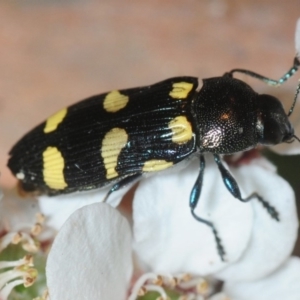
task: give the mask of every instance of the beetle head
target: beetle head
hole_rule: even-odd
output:
[[[263,94],[258,96],[257,103],[257,116],[256,129],[258,136],[258,143],[266,145],[275,145],[284,142],[290,142],[294,137],[294,129],[291,124],[286,114],[280,101],[276,98],[269,95]]]

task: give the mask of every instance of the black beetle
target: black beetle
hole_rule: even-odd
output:
[[[215,236],[220,257],[224,260],[225,252],[213,223],[196,215],[194,211],[200,196],[205,166],[204,153],[212,153],[226,187],[233,196],[241,201],[246,202],[253,198],[257,198],[267,210],[273,219],[279,220],[279,216],[275,208],[256,193],[243,198],[235,180],[223,165],[219,154],[230,154],[254,148],[258,145],[273,145],[297,139],[288,118],[293,111],[300,88],[299,83],[292,107],[286,115],[280,101],[271,95],[259,95],[246,83],[233,77],[233,73],[242,73],[263,81],[270,85],[281,85],[297,71],[300,63],[296,57],[292,67],[279,81],[270,79],[248,70],[235,69],[219,77],[204,79],[202,88],[197,92],[198,79],[191,77],[180,77],[168,79],[150,86],[114,91],[88,98],[58,112],[24,136],[11,150],[8,166],[21,183],[23,190],[31,192],[35,191],[52,195],[92,189],[113,184],[106,198],[113,192],[138,179],[141,175],[166,169],[195,154],[199,156],[200,163],[199,174],[190,195],[190,208],[195,219],[211,227]]]

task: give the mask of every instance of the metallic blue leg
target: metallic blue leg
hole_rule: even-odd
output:
[[[193,216],[196,220],[205,224],[211,228],[213,232],[217,246],[217,249],[219,254],[222,261],[225,261],[225,251],[223,246],[222,245],[221,240],[218,235],[218,233],[213,223],[196,215],[194,211],[196,207],[200,197],[202,186],[205,164],[204,156],[201,153],[200,158],[200,170],[197,178],[190,195],[190,204],[191,212]]]
[[[106,195],[104,199],[103,198],[103,202],[106,202],[108,198],[113,192],[117,191],[122,188],[136,181],[141,177],[141,175],[140,173],[130,176],[126,177],[112,186],[112,187]]]
[[[258,199],[258,201],[262,203],[263,206],[267,211],[272,218],[278,221],[279,221],[279,214],[273,206],[272,206],[265,200],[259,195],[255,192],[246,198],[242,198],[240,190],[236,181],[230,173],[224,166],[221,161],[221,160],[219,156],[220,155],[214,154],[214,159],[217,164],[225,185],[229,192],[236,198],[243,202],[247,202],[254,198]]]

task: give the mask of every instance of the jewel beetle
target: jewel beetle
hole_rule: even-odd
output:
[[[199,156],[199,173],[190,195],[189,203],[192,215],[197,220],[212,228],[220,258],[224,260],[225,252],[217,231],[212,222],[197,215],[194,211],[200,197],[205,165],[204,153],[212,153],[226,187],[233,196],[241,201],[246,202],[253,198],[259,199],[273,219],[279,220],[279,214],[266,200],[256,193],[243,197],[235,180],[223,164],[220,155],[230,154],[251,149],[259,145],[273,145],[298,139],[288,118],[292,114],[300,88],[299,84],[290,111],[286,114],[280,101],[271,95],[258,94],[246,83],[233,77],[233,73],[242,73],[261,80],[270,85],[281,85],[297,71],[300,63],[296,56],[291,69],[278,80],[274,80],[245,69],[234,69],[220,77],[204,79],[202,88],[197,91],[198,79],[193,77],[175,77],[147,86],[113,91],[88,98],[61,110],[29,132],[14,145],[10,152],[8,166],[19,181],[23,191],[56,195],[99,188],[111,184],[112,186],[107,196],[113,192],[138,179],[144,174],[151,173],[169,168],[193,155]]]

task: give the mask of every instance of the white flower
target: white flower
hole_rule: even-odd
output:
[[[300,259],[290,257],[297,236],[298,220],[296,213],[294,194],[289,184],[277,175],[275,167],[262,157],[229,169],[236,179],[244,197],[256,192],[279,212],[279,222],[271,218],[267,211],[257,199],[253,199],[248,203],[243,203],[233,197],[225,187],[216,165],[211,160],[207,160],[201,197],[195,212],[201,217],[213,222],[226,252],[226,261],[222,262],[217,252],[215,239],[210,228],[204,224],[196,221],[191,215],[188,201],[191,190],[199,171],[199,163],[193,160],[188,167],[178,172],[171,169],[141,181],[136,191],[133,203],[133,236],[134,250],[145,269],[150,272],[140,277],[132,290],[133,294],[128,299],[134,299],[141,287],[158,291],[163,299],[167,297],[159,283],[169,285],[172,279],[183,281],[183,273],[187,272],[193,274],[194,280],[179,284],[195,287],[202,276],[210,275],[225,282],[222,294],[214,295],[212,299],[251,300],[272,300],[277,297],[291,300],[299,298]],[[78,193],[75,197],[63,196],[58,201],[61,208],[64,203],[67,209],[57,212],[57,206],[53,205],[56,200],[51,201],[51,224],[57,228],[71,215],[58,234],[49,255],[47,266],[48,287],[51,300],[62,299],[99,299],[122,300],[127,298],[130,285],[132,270],[132,253],[130,227],[123,217],[114,209],[105,204],[93,204],[83,207],[88,202],[101,201],[107,193],[107,189],[98,194],[94,193],[93,199]],[[276,148],[278,152],[300,153],[299,142],[291,145],[281,145]],[[296,106],[292,119],[296,132],[300,131],[300,122],[294,121],[300,108]],[[40,199],[46,214],[50,203],[49,199]],[[299,54],[299,28],[297,28],[296,48]],[[149,278],[155,279],[155,283],[150,283]],[[164,274],[158,277],[152,274]],[[189,299],[196,299],[196,294]],[[208,295],[201,295],[202,299]]]
[[[131,234],[129,225],[117,210],[104,203],[96,203],[84,207],[76,211],[63,226],[56,238],[49,255],[46,269],[50,300],[71,299],[88,299],[133,300],[138,295],[150,290],[158,291],[163,299],[167,298],[162,284],[181,287],[181,291],[185,288],[191,291],[193,286],[202,296],[187,291],[185,299],[206,299],[205,295],[211,292],[209,282],[195,276],[190,279],[183,274],[171,276],[171,272],[162,272],[160,277],[151,272],[132,279],[132,261]],[[300,275],[300,258],[293,258],[288,260],[272,274],[258,281],[241,281],[241,282],[226,280],[222,293],[216,294],[208,299],[215,300],[253,300],[273,300],[275,295],[281,295],[282,299],[297,300],[293,295],[299,295],[300,291],[299,281]],[[173,252],[172,256],[174,263],[179,258]],[[281,283],[287,281],[288,285]],[[153,246],[157,240],[153,240]],[[131,290],[132,294],[129,296]]]
[[[15,261],[0,261],[0,269],[3,270],[0,274],[0,300],[6,300],[14,287],[22,284],[26,287],[31,286],[34,282],[37,276],[37,271],[31,267],[33,267],[33,261],[31,256],[29,255]]]
[[[243,195],[248,196],[254,191],[258,193],[279,211],[280,223],[273,219],[255,198],[248,203],[243,203],[232,197],[225,187],[216,166],[212,163],[208,163],[205,171],[203,189],[196,212],[200,216],[214,223],[224,246],[227,260],[225,263],[221,261],[216,249],[216,245],[211,229],[207,226],[194,220],[191,215],[188,203],[189,195],[199,169],[197,164],[193,164],[179,173],[161,174],[143,181],[136,191],[134,201],[134,226],[135,248],[140,257],[153,271],[175,273],[183,271],[201,275],[216,274],[220,278],[226,280],[251,280],[264,277],[275,269],[290,255],[297,237],[298,222],[293,191],[289,185],[274,172],[274,168],[264,159],[257,159],[249,164],[230,169],[241,187]]]
[[[129,224],[119,212],[107,204],[103,203],[95,203],[79,209],[66,221],[56,238],[49,253],[46,270],[50,300],[64,300],[86,299],[133,300],[149,291],[155,291],[159,293],[162,299],[167,300],[168,298],[164,288],[166,285],[170,288],[180,288],[182,293],[186,289],[186,299],[202,299],[211,292],[208,282],[202,278],[191,278],[185,274],[179,274],[172,276],[168,273],[157,275],[153,273],[147,273],[132,279],[133,265],[132,261],[131,232]],[[225,294],[215,294],[211,300],[226,300]],[[196,294],[192,293],[193,289],[197,290]],[[130,287],[134,280],[134,286]]]
[[[142,181],[136,192],[134,202],[134,232],[136,248],[142,259],[156,271],[180,272],[184,271],[204,275],[215,273],[222,270],[228,265],[232,266],[243,255],[242,266],[240,261],[234,265],[244,270],[243,275],[246,279],[252,279],[252,274],[246,275],[244,263],[249,260],[251,265],[253,259],[269,260],[270,264],[261,264],[261,275],[254,275],[254,279],[271,271],[290,254],[297,235],[297,219],[293,192],[288,184],[274,172],[274,167],[264,159],[257,159],[251,163],[231,170],[238,182],[244,196],[250,195],[254,191],[258,192],[264,199],[269,201],[280,213],[280,222],[273,220],[259,202],[254,199],[249,203],[243,203],[232,197],[225,187],[215,164],[208,161],[205,172],[203,189],[196,212],[201,216],[214,222],[225,249],[227,262],[223,263],[217,253],[215,240],[210,228],[204,224],[195,221],[191,215],[188,202],[190,192],[198,172],[198,163],[193,163],[188,167],[179,172],[164,172]],[[68,205],[72,201],[76,202],[73,196],[67,201],[60,199],[56,208],[50,198],[53,211]],[[261,249],[274,246],[277,250],[271,255],[261,258]],[[82,197],[82,201],[102,200],[102,193],[97,197],[93,196],[92,198]],[[176,251],[177,260],[173,262],[173,257],[168,254]],[[228,266],[221,276],[229,272],[230,268]],[[282,239],[276,238],[279,233]],[[45,203],[48,199],[43,199]]]
[[[129,225],[125,219],[114,209],[106,204],[101,204],[97,203],[86,206],[76,211],[63,226],[56,238],[48,257],[46,272],[50,298],[51,300],[98,299],[103,299],[118,300],[125,299],[131,278],[133,265],[132,264],[131,235]]]
[[[300,290],[300,257],[291,257],[282,265],[270,275],[257,281],[235,282],[226,282],[224,288],[224,292],[229,296],[231,300],[271,300],[278,299],[295,300],[299,300]]]
[[[111,187],[107,187],[99,190],[95,190],[87,192],[81,192],[53,197],[43,196],[39,196],[39,204],[41,211],[46,213],[47,217],[47,225],[58,230],[59,230],[64,223],[73,212],[82,207],[96,202],[102,202]],[[130,189],[132,185],[129,185],[119,191],[112,193],[107,202],[112,206],[115,207],[120,203],[124,194]]]
[[[11,244],[20,244],[24,250],[31,253],[36,253],[39,249],[39,242],[35,239],[41,233],[43,219],[42,215],[38,213],[38,205],[36,201],[26,199],[20,199],[13,190],[6,193],[0,204],[1,209],[0,218],[1,233],[0,244],[0,253]],[[0,300],[6,300],[13,289],[15,287],[22,284],[26,287],[31,286],[35,281],[37,277],[37,271],[33,267],[33,256],[28,254],[23,257],[16,258],[15,260],[6,261],[0,260]]]

